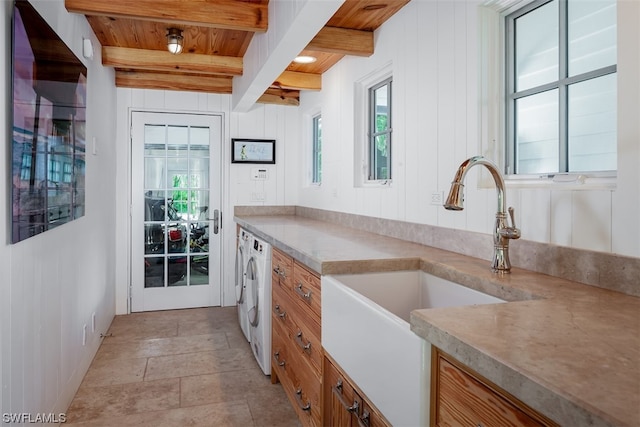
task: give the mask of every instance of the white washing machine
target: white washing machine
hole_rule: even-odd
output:
[[[271,369],[270,357],[271,347],[271,246],[255,236],[247,271],[246,293],[247,308],[249,323],[251,347],[258,363],[265,375],[270,375]]]
[[[240,227],[238,235],[238,244],[236,257],[235,288],[239,325],[248,342],[250,340],[249,321],[248,319],[246,291],[247,276],[247,269],[253,245],[254,238],[252,234]]]

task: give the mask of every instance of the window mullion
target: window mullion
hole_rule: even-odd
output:
[[[558,172],[568,172],[568,85],[564,82],[568,75],[568,13],[566,0],[559,0],[559,74],[558,78],[559,82],[559,130],[559,159]]]

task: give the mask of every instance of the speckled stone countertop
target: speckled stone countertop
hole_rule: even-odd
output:
[[[330,274],[419,269],[509,301],[501,304],[417,310],[411,313],[411,328],[415,333],[454,357],[538,411],[564,426],[640,426],[640,298],[516,268],[508,275],[493,274],[487,261],[325,222],[292,215],[234,216],[237,223],[321,274]]]

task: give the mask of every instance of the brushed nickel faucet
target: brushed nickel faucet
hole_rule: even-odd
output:
[[[464,199],[463,192],[464,187],[463,182],[467,172],[470,168],[476,165],[484,165],[490,172],[495,182],[497,190],[497,197],[498,207],[497,211],[493,237],[494,243],[494,250],[492,264],[492,271],[498,273],[510,273],[511,265],[509,258],[509,239],[518,239],[520,236],[520,230],[515,226],[514,211],[512,207],[509,207],[508,211],[511,218],[511,226],[508,225],[506,214],[505,187],[504,180],[498,168],[491,162],[481,156],[474,156],[464,161],[459,167],[456,173],[448,196],[444,204],[445,209],[450,210],[463,210],[463,203]]]

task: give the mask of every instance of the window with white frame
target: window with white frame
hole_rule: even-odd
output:
[[[391,121],[392,77],[390,77],[370,87],[368,91],[369,106],[368,121],[368,142],[367,146],[368,150],[368,181],[384,181],[392,179],[391,161],[392,126]]]
[[[616,0],[537,0],[506,16],[505,24],[506,52],[506,165],[508,174],[525,175],[567,173],[614,173],[617,168],[616,122],[617,118],[617,77]]]
[[[320,184],[322,181],[322,134],[321,115],[317,115],[312,118],[312,177],[311,182],[314,184]]]

